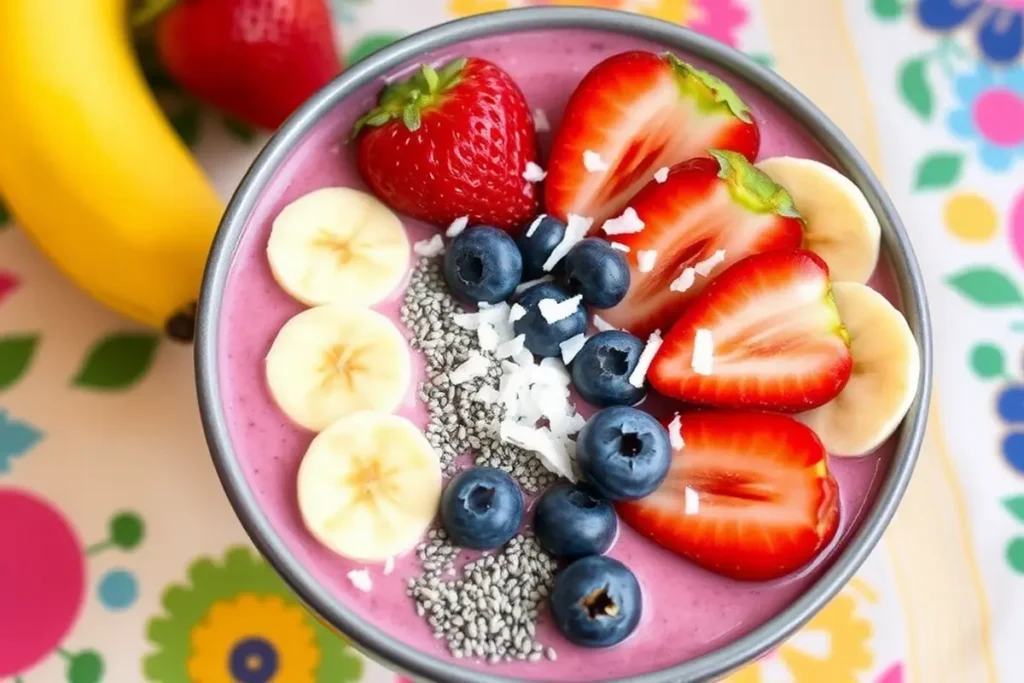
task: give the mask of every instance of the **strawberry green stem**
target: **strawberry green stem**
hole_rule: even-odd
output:
[[[365,127],[380,127],[393,120],[400,119],[409,131],[417,131],[421,125],[423,112],[443,101],[445,94],[459,82],[467,60],[463,58],[448,63],[438,71],[425,63],[407,80],[391,84],[381,93],[377,105],[357,120],[351,133],[350,140],[356,138]]]
[[[705,111],[727,111],[732,115],[746,123],[752,123],[749,107],[728,84],[708,72],[698,69],[671,53],[665,53],[664,58],[671,67],[678,81],[682,92],[696,102],[699,108]]]
[[[741,205],[757,213],[772,213],[786,217],[802,219],[788,191],[750,163],[743,155],[733,151],[710,149],[709,153],[719,164],[718,177],[725,182],[733,198]]]
[[[137,8],[131,13],[131,22],[133,26],[138,27],[148,24],[167,11],[179,1],[177,0],[140,0],[136,2]]]

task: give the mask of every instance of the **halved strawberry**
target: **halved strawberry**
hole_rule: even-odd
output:
[[[838,485],[828,469],[825,449],[812,430],[793,418],[772,413],[715,411],[685,414],[680,417],[683,446],[675,450],[667,478],[655,492],[640,500],[616,504],[621,519],[644,536],[712,571],[741,581],[764,581],[782,577],[808,564],[835,536],[839,519]]]
[[[837,396],[849,380],[853,365],[848,336],[833,299],[827,266],[818,255],[804,249],[763,253],[747,257],[715,278],[691,304],[668,333],[649,370],[647,379],[661,394],[687,402],[727,408],[755,408],[784,412],[800,412],[823,405]]]
[[[555,138],[548,163],[545,193],[547,212],[565,220],[572,213],[593,218],[595,227],[623,210],[630,198],[660,169],[706,153],[707,148],[731,149],[753,161],[759,149],[759,130],[746,105],[729,86],[714,76],[687,64],[671,53],[660,55],[640,50],[617,54],[599,63],[586,75],[571,95]],[[584,153],[596,153],[595,160],[609,164],[607,171],[591,171],[584,165]]]
[[[615,326],[628,329],[642,338],[655,329],[666,330],[711,279],[730,265],[754,253],[799,247],[803,238],[803,223],[788,193],[737,153],[711,149],[712,158],[694,159],[674,167],[664,182],[651,181],[629,203],[645,226],[640,232],[607,236],[628,247],[627,260],[631,267],[631,285],[626,297],[618,306],[602,313],[602,317]],[[722,262],[713,266],[706,276],[687,270],[714,256],[724,250]],[[654,261],[652,270],[641,272],[645,251]],[[683,282],[673,288],[673,282],[681,278]]]

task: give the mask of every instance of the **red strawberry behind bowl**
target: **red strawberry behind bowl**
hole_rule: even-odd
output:
[[[659,168],[707,154],[707,148],[732,150],[753,161],[759,149],[759,130],[744,101],[726,84],[711,74],[685,63],[671,53],[659,55],[641,50],[617,54],[596,65],[583,79],[569,99],[551,151],[545,188],[546,211],[565,221],[570,213],[593,218],[595,228],[608,218],[619,214],[633,195],[645,185]],[[585,154],[590,158],[590,169],[585,161]]]
[[[641,500],[616,505],[620,518],[644,536],[711,571],[737,580],[762,581],[780,578],[808,564],[836,535],[840,513],[838,484],[827,468],[825,449],[813,431],[790,416],[753,412],[694,412],[680,416],[680,432],[683,444],[675,450],[667,478],[655,492]]]
[[[178,0],[157,20],[156,45],[161,62],[173,79],[193,95],[228,114],[253,125],[274,130],[306,100],[338,74],[342,67],[334,40],[332,20],[326,0]],[[166,4],[166,0],[149,0],[154,3]]]
[[[528,163],[536,161],[537,152],[534,125],[523,93],[507,73],[486,60],[472,57],[453,61],[437,71],[425,64],[407,80],[390,85],[382,92],[377,105],[357,121],[353,130],[360,173],[375,195],[392,208],[420,220],[443,226],[462,216],[468,216],[470,224],[484,223],[515,232],[535,216],[538,204],[536,186],[522,177]]]
[[[601,315],[611,324],[645,338],[654,329],[667,330],[704,286],[730,265],[752,254],[771,250],[799,248],[803,239],[803,223],[788,193],[749,163],[742,154],[722,150],[711,150],[712,158],[697,158],[675,166],[663,182],[652,180],[629,203],[645,226],[637,233],[609,235],[609,240],[629,247],[626,257],[631,269],[630,289],[621,303]],[[647,269],[640,267],[645,251],[654,263]]]
[[[685,402],[723,408],[747,408],[786,412],[802,412],[826,404],[838,395],[849,381],[853,366],[848,333],[842,323],[832,292],[827,266],[815,253],[803,250],[769,252],[750,256],[729,268],[710,283],[672,327],[649,368],[647,378],[655,389],[667,396]]]

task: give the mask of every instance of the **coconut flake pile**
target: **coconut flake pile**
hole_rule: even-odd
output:
[[[599,331],[606,331],[615,330],[616,328],[601,317],[595,314],[592,318],[592,322],[595,328]]]
[[[478,352],[473,351],[463,363],[449,373],[449,380],[452,384],[456,385],[485,376],[490,366],[490,361]]]
[[[576,244],[584,239],[593,224],[593,219],[570,213],[563,238],[553,250],[541,268],[546,272],[550,272],[557,264]]]
[[[712,374],[714,346],[711,331],[700,327],[695,334],[691,366],[694,372],[700,375],[708,376]]]
[[[655,330],[649,337],[647,342],[638,359],[637,366],[628,378],[629,383],[636,388],[641,388],[646,380],[646,376],[655,356],[663,343],[660,330]]]
[[[663,166],[657,170],[654,174],[654,179],[659,183],[663,183],[667,180],[670,170],[668,166]]]
[[[680,275],[680,276],[671,282],[669,289],[674,292],[686,292],[694,283],[696,274],[695,269],[691,267],[686,267]]]
[[[455,219],[454,219],[447,229],[445,234],[449,239],[454,238],[460,234],[466,229],[470,217],[466,215]]]
[[[609,235],[629,234],[641,232],[644,228],[645,224],[639,217],[635,210],[631,207],[627,207],[620,216],[606,220],[602,227],[603,231]]]
[[[551,130],[551,126],[544,109],[536,108],[533,112],[534,127],[536,132],[546,132]]]
[[[429,258],[433,258],[443,253],[444,249],[443,239],[440,234],[436,234],[428,240],[422,240],[415,243],[413,249],[416,254]]]
[[[583,162],[584,166],[588,172],[604,172],[610,170],[610,165],[605,161],[601,157],[598,153],[588,149],[583,154]]]
[[[638,271],[642,273],[652,272],[657,258],[657,250],[638,250],[637,255]]]
[[[522,175],[525,180],[532,183],[540,182],[544,180],[547,174],[539,165],[532,161],[527,163],[526,168]]]
[[[559,302],[549,298],[540,300],[538,304],[539,311],[548,324],[553,324],[570,317],[579,309],[582,299],[582,295],[577,295]]]

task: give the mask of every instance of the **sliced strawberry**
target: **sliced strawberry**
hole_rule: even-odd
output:
[[[640,232],[607,236],[628,247],[627,260],[631,267],[631,285],[625,299],[613,309],[602,313],[602,317],[615,326],[628,329],[642,338],[655,329],[667,330],[689,303],[711,279],[730,265],[754,253],[799,247],[803,238],[803,224],[788,193],[749,163],[741,154],[711,149],[712,159],[694,159],[674,167],[664,182],[650,181],[629,204],[645,225]],[[714,256],[717,251],[724,251],[724,261],[714,266],[706,277],[691,270],[692,283],[683,291],[672,290],[672,284],[687,270]],[[653,270],[641,273],[640,264],[645,251],[655,253]]]
[[[753,161],[759,149],[759,130],[745,103],[721,80],[678,59],[675,55],[633,51],[612,56],[595,66],[582,80],[570,98],[550,154],[545,190],[547,212],[565,220],[570,213],[595,218],[595,227],[623,210],[628,201],[659,169],[705,154],[708,148],[731,149]],[[608,171],[590,172],[584,164],[584,154],[589,150],[609,165]]]
[[[756,408],[785,412],[800,412],[823,405],[839,394],[851,376],[852,362],[849,339],[833,299],[827,266],[816,254],[805,250],[767,252],[747,257],[721,274],[692,302],[667,335],[648,372],[649,383],[664,395],[687,402],[727,408]],[[698,333],[711,342],[710,364],[705,352],[695,350]]]
[[[839,519],[838,485],[827,467],[825,449],[812,430],[793,418],[766,412],[714,412],[685,413],[681,418],[682,447],[674,451],[668,476],[659,488],[646,498],[616,505],[621,519],[640,533],[709,570],[738,580],[761,581],[780,578],[808,564],[835,536]]]

